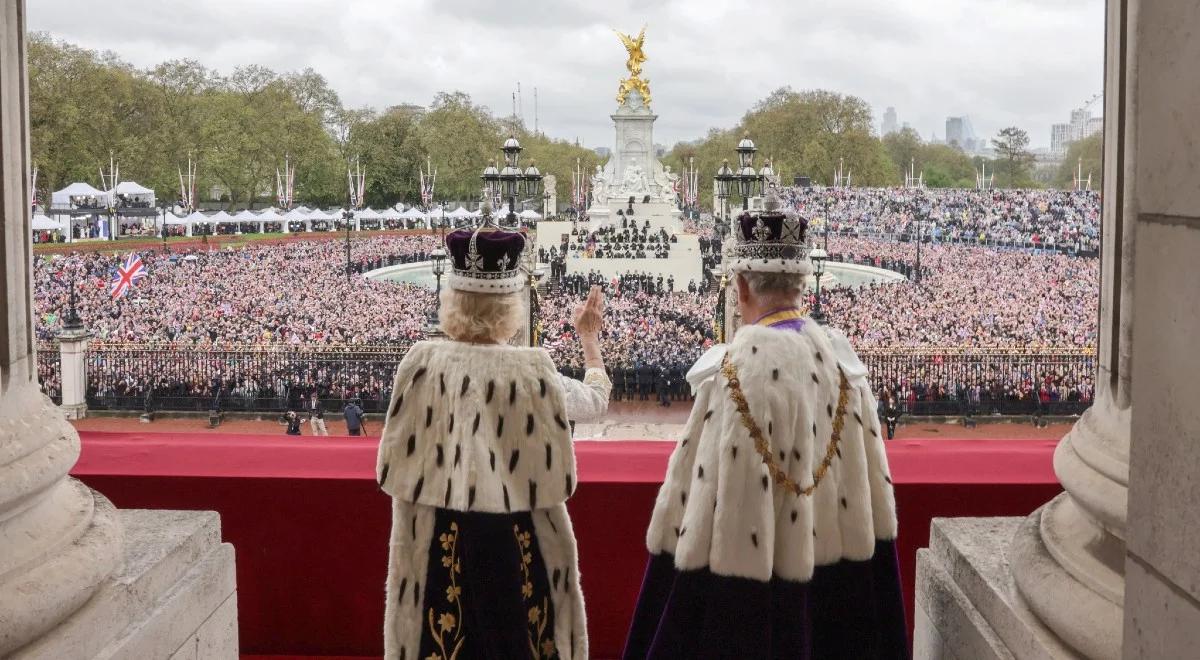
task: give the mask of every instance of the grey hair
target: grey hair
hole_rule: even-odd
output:
[[[467,292],[446,287],[442,289],[439,319],[442,331],[452,339],[460,341],[492,340],[501,343],[507,343],[521,328],[525,319],[524,295],[520,293],[490,294]]]
[[[801,296],[805,288],[805,276],[799,273],[742,271],[737,274],[746,281],[750,290],[756,297],[771,298],[780,298],[794,300]]]

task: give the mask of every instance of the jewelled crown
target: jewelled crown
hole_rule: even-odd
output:
[[[455,230],[446,236],[445,243],[452,265],[447,285],[456,290],[478,293],[501,294],[521,291],[526,280],[522,273],[520,263],[526,240],[522,233],[503,230],[485,223],[475,228]]]
[[[764,201],[764,210],[757,214],[746,212],[739,217],[728,266],[731,270],[809,274],[813,268],[807,258],[805,239],[807,220],[781,210],[782,204],[774,188],[770,188]]]

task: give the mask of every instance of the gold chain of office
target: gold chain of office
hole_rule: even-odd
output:
[[[834,458],[837,454],[845,419],[849,396],[849,383],[842,369],[838,365],[839,381],[839,396],[832,424],[832,434],[821,461],[813,473],[813,484],[803,487],[790,477],[775,458],[771,450],[769,442],[750,412],[748,403],[741,387],[737,369],[727,353],[722,360],[722,371],[729,385],[729,395],[739,414],[741,421],[754,443],[755,450],[760,456],[772,479],[776,484],[795,495],[810,496],[819,485],[827,473]]]

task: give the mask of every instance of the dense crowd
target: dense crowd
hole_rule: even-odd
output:
[[[200,351],[159,351],[145,361],[92,362],[88,394],[101,399],[190,397],[230,408],[288,408],[315,389],[323,399],[362,399],[370,408],[387,398],[391,372],[404,347],[423,337],[435,295],[420,287],[365,279],[358,273],[394,263],[425,260],[439,240],[435,235],[370,237],[352,242],[352,276],[346,275],[344,242],[300,240],[227,249],[141,252],[148,274],[123,299],[112,301],[109,286],[122,256],[83,252],[66,255],[36,254],[34,261],[37,339],[47,346],[58,332],[73,283],[81,316],[99,345],[168,343],[199,347]],[[830,259],[875,265],[909,275],[910,279],[852,289],[823,281],[822,310],[866,356],[881,396],[903,406],[926,401],[958,400],[985,408],[988,401],[1087,401],[1092,395],[1092,360],[1079,358],[1017,367],[1011,359],[999,366],[889,362],[878,353],[893,348],[969,347],[1018,352],[1095,346],[1099,260],[1047,250],[982,247],[954,239],[975,230],[1004,231],[1013,218],[1037,219],[1039,241],[1094,227],[1090,196],[1070,193],[1037,193],[1024,203],[1011,203],[1012,192],[955,191],[930,206],[941,215],[989,196],[1005,213],[957,226],[947,221],[922,244],[918,277],[915,242],[902,239],[911,218],[901,207],[919,194],[907,191],[800,191],[787,190],[789,203],[810,211],[832,196],[834,208],[856,214],[831,213]],[[673,399],[687,396],[683,373],[712,342],[717,295],[708,281],[682,283],[674,294],[671,280],[634,272],[611,281],[595,274],[555,278],[540,302],[540,339],[565,373],[578,374],[582,363],[570,322],[570,310],[593,283],[603,285],[610,296],[608,322],[602,341],[618,397]],[[706,260],[721,242],[711,220],[692,226],[710,246]],[[54,370],[42,362],[38,372],[51,394],[62,387]],[[355,354],[365,346],[386,346],[387,355]],[[251,346],[279,349],[237,352]]]
[[[951,242],[1018,245],[1070,251],[1093,252],[1098,248],[1101,203],[1098,193],[1089,191],[860,188],[797,188],[783,188],[782,195],[786,205],[811,220],[814,227],[822,228],[827,219],[831,231],[910,237],[920,235]],[[924,227],[918,227],[914,221],[924,221]]]

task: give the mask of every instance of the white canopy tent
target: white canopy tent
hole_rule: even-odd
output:
[[[209,226],[209,217],[199,211],[195,211],[183,219],[187,222],[186,231],[186,235],[190,236],[194,235],[194,226],[198,224]]]
[[[401,218],[419,220],[424,220],[428,217],[423,211],[414,206],[399,214]]]
[[[289,224],[292,222],[300,222],[304,223],[305,232],[311,232],[311,228],[309,211],[305,210],[303,212],[300,208],[296,208],[289,211],[282,216],[284,223],[284,230],[286,234],[291,231]]]
[[[32,216],[31,226],[33,231],[64,231],[64,225],[51,219],[51,218],[41,213],[37,213]]]
[[[340,217],[340,211],[333,213],[327,212],[320,209],[315,209],[309,214],[308,219],[310,223],[316,221],[331,222]],[[311,223],[310,225],[310,231],[311,229]]]
[[[148,207],[153,207],[155,202],[155,191],[132,181],[123,181],[118,183],[114,189],[104,193],[109,197],[115,200],[119,196],[141,202],[148,202]]]
[[[519,213],[518,216],[523,219],[528,220],[539,220],[542,216],[535,211],[531,209],[526,209]]]
[[[190,224],[186,218],[180,217],[173,214],[167,214],[166,217],[165,224],[169,226],[189,225]]]
[[[469,218],[473,215],[463,207],[459,205],[459,207],[448,213],[445,216],[456,219],[460,219]]]
[[[53,192],[51,196],[51,204],[52,208],[69,208],[73,206],[72,198],[87,197],[95,197],[99,199],[107,200],[108,193],[98,189],[86,183],[78,182],[71,184],[63,189]]]

